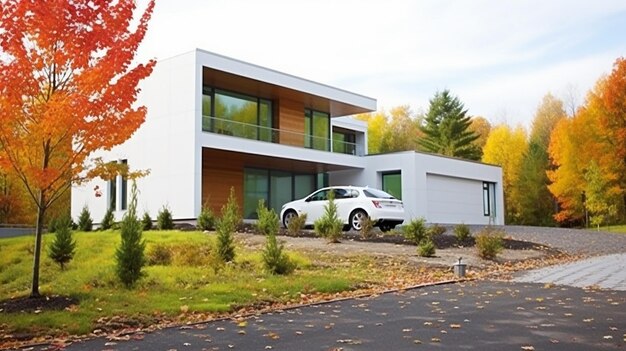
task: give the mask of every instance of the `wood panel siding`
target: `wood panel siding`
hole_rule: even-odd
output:
[[[202,174],[202,204],[208,204],[215,214],[219,214],[222,206],[227,202],[230,192],[230,188],[234,187],[240,210],[243,208],[243,199],[244,169],[243,154],[219,152],[214,150],[203,149]]]
[[[300,147],[304,147],[304,133],[305,129],[304,110],[304,103],[286,99],[280,99],[278,102],[278,126],[275,128],[280,129],[279,137],[280,139],[280,144],[297,146]]]

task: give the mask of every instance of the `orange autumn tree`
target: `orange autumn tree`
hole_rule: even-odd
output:
[[[133,105],[139,92],[138,83],[152,72],[154,60],[142,65],[133,63],[136,51],[144,37],[154,6],[154,1],[150,1],[142,13],[133,0],[97,0],[87,1],[49,0],[3,0],[0,12],[0,151],[0,166],[15,173],[25,186],[37,209],[35,244],[31,297],[39,297],[39,268],[45,211],[91,168],[88,158],[91,153],[101,149],[108,150],[128,139],[145,120],[146,108]]]

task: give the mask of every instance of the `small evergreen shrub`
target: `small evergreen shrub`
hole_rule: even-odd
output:
[[[115,253],[116,263],[116,272],[118,277],[122,282],[126,288],[132,288],[135,284],[144,274],[142,270],[146,263],[145,250],[146,244],[142,237],[142,225],[136,215],[137,197],[137,190],[136,183],[133,183],[131,191],[131,200],[127,211],[120,225],[121,238],[121,242]]]
[[[359,230],[360,236],[364,239],[370,239],[374,237],[375,235],[374,230],[373,232],[375,222],[371,219],[371,218],[367,217],[362,221],[361,225],[361,229]]]
[[[224,262],[229,262],[233,261],[235,256],[234,233],[241,221],[241,218],[233,187],[231,187],[229,197],[227,203],[221,208],[221,218],[216,222],[217,240],[217,252],[220,259]]]
[[[295,236],[299,235],[299,234],[304,227],[306,222],[307,217],[307,213],[301,213],[296,217],[292,218],[287,227],[288,234],[291,236]]]
[[[479,256],[484,259],[493,260],[503,249],[503,244],[504,232],[490,227],[486,227],[478,233],[475,238],[476,242],[476,246],[478,251]]]
[[[260,234],[267,235],[271,233],[277,234],[280,225],[278,216],[274,210],[266,207],[263,198],[258,203],[257,209],[258,219],[256,225],[257,229]]]
[[[167,245],[160,243],[151,246],[147,253],[147,265],[161,265],[165,266],[170,265],[172,261],[173,253],[171,247]]]
[[[436,249],[434,243],[430,240],[428,239],[421,242],[418,247],[418,255],[422,257],[431,257],[435,255]]]
[[[427,235],[431,240],[439,236],[444,234],[447,230],[446,227],[442,226],[438,224],[434,224],[429,227],[427,231]]]
[[[265,268],[272,274],[286,275],[292,272],[295,267],[284,250],[284,244],[278,242],[276,236],[278,233],[280,223],[279,218],[274,210],[266,208],[263,200],[260,200],[257,209],[258,216],[257,227],[258,231],[266,236],[266,243],[262,255]]]
[[[78,219],[78,230],[88,232],[92,230],[93,226],[93,221],[91,217],[90,210],[89,212],[88,208],[86,204],[82,209]]]
[[[152,220],[148,212],[144,212],[144,214],[142,218],[142,227],[144,231],[147,231],[152,230],[153,226]]]
[[[462,223],[455,226],[453,232],[454,230],[454,235],[458,244],[464,243],[466,241],[471,237],[470,227],[463,223]]]
[[[207,231],[215,229],[215,215],[207,203],[202,208],[200,213],[197,219],[197,226],[200,230]]]
[[[338,217],[338,213],[337,206],[334,200],[334,193],[329,190],[328,203],[324,206],[325,210],[324,215],[314,222],[314,229],[317,235],[326,238],[331,243],[339,243],[342,234],[343,222]]]
[[[427,238],[427,230],[424,218],[419,218],[417,219],[412,219],[408,224],[404,226],[404,234],[405,238],[415,245],[418,245]]]
[[[161,210],[158,212],[157,219],[157,229],[162,230],[170,230],[174,228],[173,220],[171,212],[167,206],[163,206]]]
[[[112,228],[115,222],[113,212],[111,208],[109,208],[106,212],[101,222],[100,229],[103,230],[107,230]]]
[[[66,264],[72,260],[74,256],[76,247],[76,243],[72,236],[71,224],[68,217],[61,217],[56,223],[56,231],[54,239],[48,253],[49,257],[55,262],[60,265],[61,269],[64,270]]]

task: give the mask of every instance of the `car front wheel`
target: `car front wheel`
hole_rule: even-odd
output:
[[[298,216],[296,212],[294,210],[290,210],[286,212],[283,217],[283,224],[285,228],[287,228],[291,220]]]
[[[360,231],[364,220],[368,219],[368,216],[366,212],[362,210],[354,210],[350,216],[350,227],[356,231]]]

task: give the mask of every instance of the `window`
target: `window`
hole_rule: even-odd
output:
[[[356,143],[355,145],[356,138],[355,134],[350,132],[337,130],[333,130],[333,152],[340,153],[356,155]]]
[[[305,147],[318,150],[329,151],[330,149],[330,117],[328,113],[326,113],[309,109],[305,109]]]
[[[110,209],[114,211],[117,209],[117,177],[114,178],[108,181],[108,189],[109,209]]]
[[[249,219],[255,219],[259,216],[256,212],[259,200],[263,199],[267,207],[273,209],[279,214],[283,204],[290,201],[303,198],[311,193],[317,188],[316,179],[316,174],[295,174],[290,172],[266,169],[244,168],[244,218]]]
[[[495,197],[495,183],[489,182],[483,182],[483,208],[484,216],[494,217],[496,216]]]
[[[272,141],[272,124],[273,120],[272,107],[272,102],[269,100],[247,95],[216,89],[209,87],[204,87],[202,100],[203,130],[221,134],[230,135],[252,139],[267,141]]]
[[[121,210],[125,210],[127,209],[127,205],[128,193],[127,195],[128,189],[128,181],[126,177],[122,176],[121,179]],[[121,161],[122,164],[127,165],[127,159],[126,161],[125,159]]]
[[[400,200],[402,199],[402,192],[401,171],[395,171],[393,172],[386,172],[382,174],[382,190],[392,195],[396,198]]]

